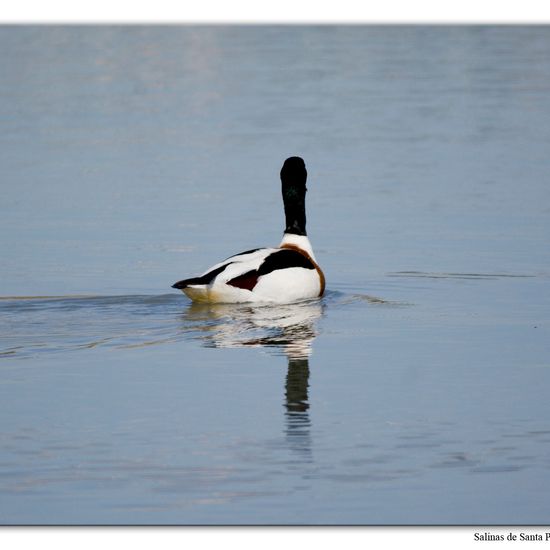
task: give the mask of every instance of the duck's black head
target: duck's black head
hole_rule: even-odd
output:
[[[281,170],[280,174],[282,185],[282,192],[286,221],[286,226],[285,233],[290,233],[298,235],[307,235],[306,227],[305,203],[307,171],[303,159],[299,157],[291,157],[286,159]]]

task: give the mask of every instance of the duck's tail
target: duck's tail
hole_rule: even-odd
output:
[[[194,278],[190,278],[179,281],[173,284],[172,287],[173,288],[182,290],[192,285],[204,285],[205,283],[202,279],[204,278],[200,277],[192,277]]]
[[[199,285],[207,285],[211,283],[216,276],[220,273],[227,267],[228,263],[224,263],[224,264],[200,276],[186,279],[177,282],[172,285],[172,288],[180,289],[182,290],[190,286]]]

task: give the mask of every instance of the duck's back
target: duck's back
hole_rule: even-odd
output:
[[[321,296],[323,289],[319,274],[319,269],[314,260],[305,252],[292,248],[262,248],[239,253],[213,266],[200,276],[180,281],[172,286],[182,290],[191,300],[209,302],[271,302],[284,303]]]

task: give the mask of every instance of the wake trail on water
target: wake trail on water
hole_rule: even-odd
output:
[[[392,302],[366,294],[328,290],[322,299],[282,305],[256,304],[199,304],[190,302],[180,294],[143,295],[139,294],[119,295],[0,296],[0,358],[27,358],[62,352],[91,350],[97,348],[124,349],[128,350],[187,341],[199,341],[203,347],[227,348],[236,347],[265,347],[276,353],[286,353],[290,350],[303,355],[309,353],[308,344],[318,332],[318,321],[325,315],[327,310],[347,307],[380,306],[397,305]]]

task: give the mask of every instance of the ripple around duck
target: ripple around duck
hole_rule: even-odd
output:
[[[198,341],[205,347],[263,347],[277,354],[305,356],[311,352],[311,344],[317,333],[317,321],[323,317],[327,309],[344,309],[348,307],[401,307],[410,305],[358,292],[328,290],[323,298],[290,304],[200,304],[190,302],[179,294],[133,295],[5,296],[0,300],[0,352],[0,359],[16,359],[51,353],[90,350],[95,348],[136,349],[175,343],[185,340]]]
[[[0,297],[0,310],[3,314],[0,318],[0,358],[19,358],[33,356],[39,354],[127,344],[137,338],[142,341],[161,340],[174,331],[169,328],[174,318],[181,310],[181,298],[175,294],[157,295],[77,296],[42,296]]]
[[[156,295],[16,297],[0,297],[0,358],[23,358],[40,354],[108,347],[118,349],[132,349],[177,342],[184,340],[199,341],[206,347],[266,346],[276,349],[296,347],[313,338],[312,327],[327,305],[321,300],[278,306],[253,306],[249,304],[193,304],[178,294]]]
[[[322,300],[328,305],[337,307],[340,306],[367,304],[378,306],[404,307],[413,305],[407,302],[393,300],[360,292],[333,290],[327,290]]]

